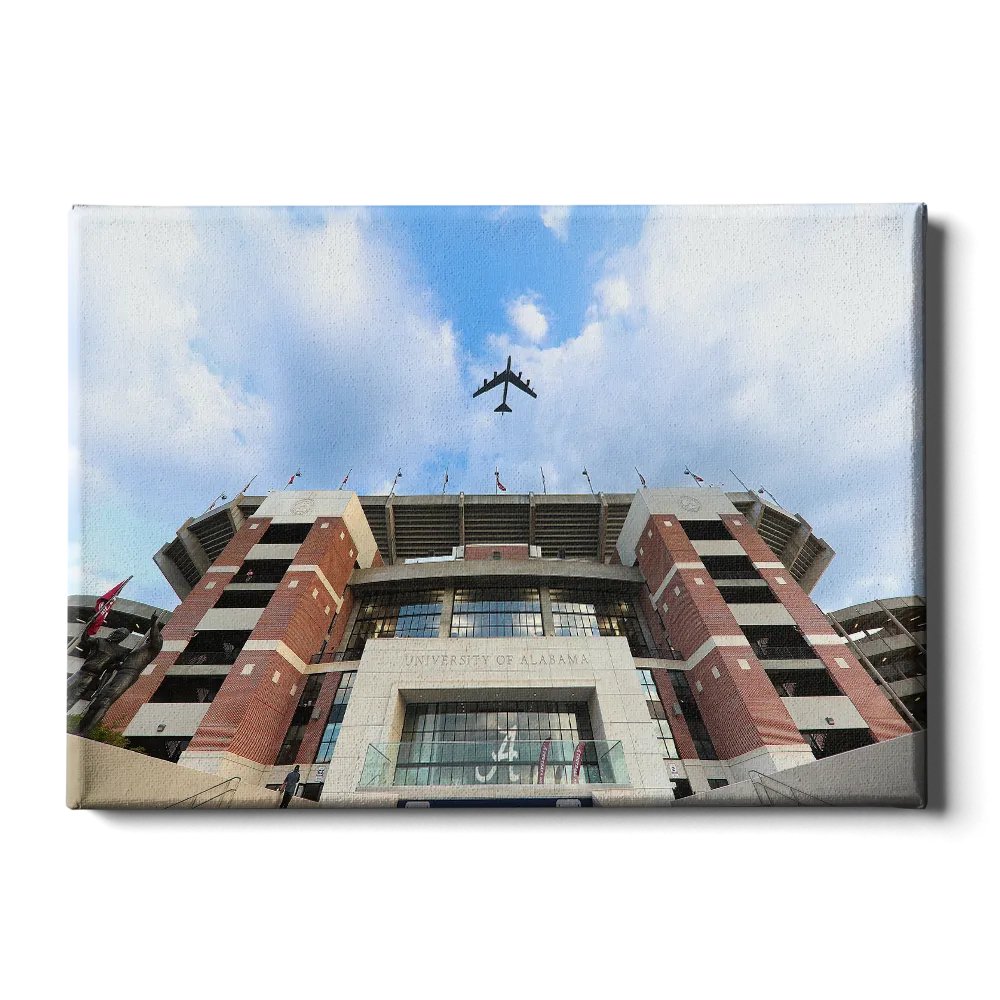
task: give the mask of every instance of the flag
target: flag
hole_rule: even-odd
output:
[[[346,485],[349,479],[351,469],[349,469],[348,474],[344,478],[339,488],[342,490]]]
[[[227,499],[227,495],[223,493],[218,496],[212,503],[208,509],[208,510],[212,510],[217,502],[221,499],[223,500]]]
[[[257,474],[255,474],[248,483],[244,486],[240,492],[244,494],[246,493],[253,481],[257,478]]]
[[[579,783],[579,777],[585,745],[583,741],[580,741],[575,749],[572,762],[571,783],[575,784]]]
[[[640,479],[642,487],[646,488],[646,481],[642,475],[636,467],[634,467],[636,472]]]
[[[291,476],[286,486],[292,485],[297,475],[300,475],[297,473]]]
[[[692,472],[687,468],[685,468],[685,474],[691,476],[696,482],[700,483],[705,482],[703,478],[698,476]]]
[[[506,487],[501,483],[498,471],[497,469],[495,472],[497,486],[500,491],[506,492]]]
[[[544,783],[551,742],[551,738],[544,740],[541,750],[538,765],[538,771],[537,784],[543,785]]]
[[[84,633],[89,636],[95,635],[104,622],[113,605],[115,600],[122,589],[133,577],[130,576],[107,592],[95,602],[95,613]]]

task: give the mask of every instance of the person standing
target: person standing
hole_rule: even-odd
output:
[[[279,808],[287,808],[290,801],[297,787],[300,777],[299,765],[296,764],[293,770],[287,774],[282,784],[282,797]]]

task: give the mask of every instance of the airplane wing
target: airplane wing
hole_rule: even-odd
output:
[[[518,376],[511,372],[510,374],[504,373],[510,384],[525,392],[531,396],[537,399],[537,394],[534,390],[530,388],[530,379],[526,382],[522,381]]]
[[[473,393],[473,398],[501,384],[506,381],[507,375],[506,371],[496,374],[492,380],[486,382]]]

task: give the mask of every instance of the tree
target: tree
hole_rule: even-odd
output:
[[[145,754],[146,750],[141,746],[133,745],[127,737],[119,730],[101,723],[91,729],[85,738],[135,752]],[[78,728],[82,715],[77,714],[67,716],[67,732],[72,734],[83,735],[78,733]]]

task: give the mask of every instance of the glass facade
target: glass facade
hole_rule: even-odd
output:
[[[458,588],[455,593],[453,614],[450,633],[452,638],[537,636],[543,635],[540,595],[537,588]]]
[[[337,656],[336,660],[357,660],[361,658],[367,640],[373,638],[432,638],[439,637],[444,596],[441,590],[378,594],[365,598],[361,604],[349,639],[344,651]]]
[[[554,588],[550,591],[555,634],[567,636],[623,636],[627,638],[633,656],[645,658],[652,657],[642,631],[635,602],[628,597],[610,592],[594,592],[590,590]]]
[[[289,764],[295,762],[303,738],[322,685],[324,674],[313,674],[308,677],[281,747],[275,760],[275,764]]]
[[[325,763],[331,760],[340,731],[356,676],[356,671],[345,671],[341,676],[339,684],[315,758],[315,763]]]
[[[689,730],[698,758],[705,760],[717,760],[718,756],[689,684],[686,672],[682,670],[670,669],[668,675]]]
[[[600,746],[594,742],[587,704],[549,701],[516,702],[457,702],[408,705],[392,783],[399,785],[537,784],[543,747],[549,740],[544,784],[572,783],[573,754],[584,740],[579,772],[579,783],[601,782]]]
[[[647,700],[647,706],[651,718],[655,736],[661,745],[664,758],[678,759],[679,756],[666,713],[655,684],[651,671],[647,669],[639,669],[637,672]]]

